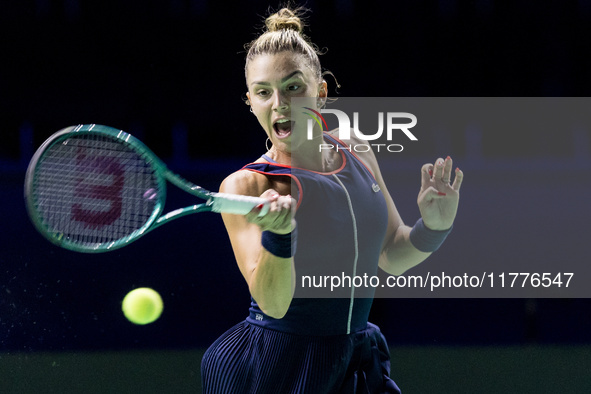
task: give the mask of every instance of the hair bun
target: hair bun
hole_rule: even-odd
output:
[[[298,33],[302,33],[304,25],[301,19],[297,14],[297,10],[295,12],[287,8],[283,8],[276,13],[268,17],[265,22],[268,31],[270,32],[284,30],[294,30],[298,32]]]

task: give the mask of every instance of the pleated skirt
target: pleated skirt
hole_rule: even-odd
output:
[[[325,336],[308,336],[285,333],[269,329],[244,321],[233,327],[212,344],[203,357],[201,370],[204,394],[334,394],[375,394],[400,393],[399,388],[390,377],[390,358],[387,344],[378,327],[369,322],[366,329],[347,335]]]

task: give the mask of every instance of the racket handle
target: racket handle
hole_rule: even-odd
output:
[[[226,213],[246,215],[254,208],[259,205],[263,205],[259,216],[263,216],[269,211],[269,201],[264,198],[224,193],[211,193],[211,197],[207,204],[210,205],[213,212],[222,213]]]

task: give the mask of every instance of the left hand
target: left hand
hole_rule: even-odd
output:
[[[417,200],[419,208],[424,224],[429,228],[433,230],[448,230],[452,225],[456,216],[459,200],[459,192],[463,178],[462,170],[456,169],[453,184],[450,184],[453,165],[452,159],[448,156],[445,160],[440,158],[433,164],[424,164],[421,171],[421,188]]]

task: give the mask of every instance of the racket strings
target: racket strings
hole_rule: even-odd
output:
[[[88,134],[71,137],[50,147],[42,157],[37,168],[33,186],[37,208],[44,224],[51,231],[69,242],[86,245],[113,243],[125,239],[146,225],[160,201],[159,196],[159,183],[152,167],[143,157],[130,147],[114,137]]]

